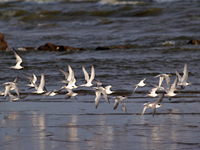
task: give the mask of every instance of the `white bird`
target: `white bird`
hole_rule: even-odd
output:
[[[92,82],[95,77],[95,72],[93,64],[91,68],[91,74],[89,79],[89,76],[84,66],[82,66],[83,74],[84,72],[85,80],[88,82],[85,84],[79,86],[91,87],[93,85]]]
[[[23,97],[18,98],[20,97],[16,97],[9,92],[8,95],[9,93],[10,99],[11,104],[12,102],[20,99],[23,99],[28,96],[28,94],[23,96]]]
[[[34,84],[36,91],[32,92],[34,93],[41,94],[47,92],[45,89],[45,78],[44,73],[42,73],[39,87],[35,84]]]
[[[51,97],[56,95],[60,93],[58,92],[60,92],[64,89],[60,88],[62,89],[54,90],[50,91],[42,95],[44,96],[41,98],[41,101],[44,97],[48,96],[52,96]]]
[[[19,100],[21,98],[16,97],[9,92],[10,100],[10,102],[12,102],[16,100]]]
[[[145,78],[143,79],[139,82],[139,83],[134,86],[136,86],[133,92],[134,93],[138,87],[142,87],[146,85],[147,84],[143,82],[147,79]]]
[[[111,94],[115,92],[116,91],[112,91],[109,89],[113,86],[109,85],[108,85],[105,87],[104,88],[101,86],[102,84],[100,81],[96,80],[93,81],[97,83],[97,87],[101,87],[105,90],[106,94]]]
[[[37,79],[36,75],[34,74],[33,73],[33,77],[29,76],[25,74],[24,75],[30,80],[30,84],[26,85],[30,87],[35,87],[35,86]]]
[[[112,91],[109,89],[113,86],[109,85],[104,88],[107,94],[111,94],[115,92],[116,91]]]
[[[150,97],[155,97],[159,95],[159,94],[156,93],[157,89],[158,88],[153,88],[148,92],[150,93],[146,95]]]
[[[21,66],[22,60],[21,58],[15,50],[13,49],[16,59],[16,65],[9,68],[16,69],[21,69],[25,67]]]
[[[67,99],[69,99],[71,97],[76,98],[74,99],[78,99],[75,97],[79,94],[74,92],[70,89],[67,89],[68,93],[66,95],[68,96],[64,98]]]
[[[127,111],[124,100],[122,99],[127,99],[127,97],[119,96],[114,97],[112,98],[115,99],[115,103],[113,107],[115,110],[118,106],[120,101],[121,105],[122,103],[122,109],[125,110],[123,111],[127,113]]]
[[[164,89],[166,93],[166,94],[164,95],[169,97],[169,99],[170,101],[172,96],[173,97],[178,94],[174,93],[175,89],[176,90],[178,83],[177,85],[178,81],[177,83],[178,80],[177,77],[176,77],[173,84],[172,84],[170,88],[170,85],[167,89],[163,84]]]
[[[178,73],[176,69],[175,71],[179,81],[178,84],[179,87],[180,85],[182,89],[183,88],[188,85],[192,83],[189,83],[186,81],[188,77],[187,64],[188,63],[185,63],[183,72],[183,76],[181,77],[179,73]]]
[[[97,106],[98,107],[101,96],[102,93],[103,95],[103,96],[108,103],[110,103],[109,98],[108,100],[107,94],[104,88],[102,87],[93,87],[93,88],[95,91],[96,96],[95,101],[95,107],[97,110]]]
[[[4,99],[6,99],[9,94],[11,89],[14,89],[18,96],[20,97],[19,91],[17,86],[16,83],[12,82],[6,82],[5,84],[4,82],[5,88],[4,95]]]
[[[152,108],[153,112],[152,116],[153,115],[154,116],[156,109],[157,108],[162,107],[164,106],[159,104],[161,101],[162,103],[162,101],[164,97],[164,93],[160,94],[160,95],[157,101],[152,103],[149,102],[144,104],[143,103],[144,107],[141,115],[144,115],[146,108]]]
[[[75,82],[76,83],[75,75],[74,77],[74,72],[70,66],[69,64],[68,67],[69,73],[68,73],[65,71],[61,69],[60,68],[61,73],[62,71],[65,76],[66,80],[65,80],[62,82],[67,83],[67,86],[63,86],[62,88],[71,89],[79,87],[80,86],[76,86]]]

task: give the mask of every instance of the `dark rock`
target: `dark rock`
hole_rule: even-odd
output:
[[[9,46],[5,39],[3,34],[1,32],[0,34],[0,51],[8,51],[9,50]]]
[[[110,47],[98,47],[94,50],[110,50]]]
[[[47,43],[44,45],[39,47],[38,50],[49,51],[58,51],[59,47],[56,45],[51,43]]]
[[[49,51],[72,51],[70,50],[83,51],[87,49],[81,48],[76,48],[68,46],[64,46],[56,45],[51,43],[47,43],[44,45],[39,47],[38,50]]]
[[[200,40],[193,39],[191,40],[186,44],[199,45],[200,45]]]
[[[36,50],[35,47],[23,47],[27,50]]]

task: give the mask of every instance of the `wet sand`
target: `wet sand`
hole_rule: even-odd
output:
[[[171,103],[166,97],[163,102],[164,107],[157,109],[155,116],[153,118],[151,109],[147,109],[145,115],[141,116],[144,102],[158,98],[134,98],[130,97],[126,101],[126,105],[128,113],[124,113],[120,106],[115,110],[112,109],[114,103],[112,100],[110,105],[102,98],[98,108],[95,110],[94,103],[94,95],[78,97],[78,99],[73,99],[65,100],[58,98],[64,95],[59,95],[53,98],[50,97],[43,101],[31,101],[25,100],[11,103],[3,101],[1,101],[0,118],[0,145],[2,150],[17,149],[43,150],[50,149],[71,149],[75,150],[84,149],[199,149],[200,145],[199,140],[200,133],[199,122],[199,100],[196,98],[182,98],[181,103],[179,98],[174,98]],[[193,103],[189,103],[192,99]]]

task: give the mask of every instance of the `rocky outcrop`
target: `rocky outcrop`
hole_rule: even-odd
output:
[[[191,40],[186,44],[199,45],[200,45],[200,40],[193,39]]]
[[[87,49],[82,48],[76,48],[68,46],[55,45],[55,44],[50,43],[46,43],[46,44],[39,47],[38,48],[37,50],[48,51],[69,51],[73,50],[78,51],[83,51]]]
[[[9,50],[9,46],[5,39],[4,35],[1,33],[0,34],[0,51],[8,51]]]

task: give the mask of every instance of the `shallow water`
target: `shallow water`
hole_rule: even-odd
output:
[[[17,51],[23,60],[22,64],[25,68],[21,70],[14,70],[8,67],[15,65],[15,57],[12,51],[0,53],[1,66],[0,71],[0,91],[4,91],[3,82],[13,81],[15,77],[19,77],[18,85],[21,95],[29,94],[26,98],[10,103],[9,98],[5,101],[2,95],[0,102],[0,143],[1,149],[83,149],[183,149],[199,149],[200,145],[199,141],[200,135],[199,131],[200,115],[199,107],[200,79],[199,66],[200,46],[186,45],[189,40],[195,38],[199,39],[199,20],[200,14],[198,1],[142,1],[138,3],[132,1],[10,1],[2,1],[0,5],[0,27],[11,49],[26,46],[32,46],[36,48],[49,42],[56,44],[87,48],[87,51],[78,52],[74,51],[68,52]],[[69,64],[74,71],[78,86],[85,83],[82,67],[83,64],[90,75],[91,64],[95,67],[95,78],[105,85],[112,84],[112,89],[117,92],[108,97],[122,95],[128,97],[125,101],[128,113],[124,113],[120,106],[115,110],[113,110],[114,99],[110,99],[110,105],[102,97],[97,110],[94,103],[95,95],[94,89],[81,87],[73,90],[79,94],[76,99],[65,99],[67,91],[63,91],[58,95],[41,99],[42,95],[33,94],[34,89],[28,90],[29,81],[22,73],[30,75],[36,74],[39,84],[41,73],[44,72],[47,91],[61,88],[64,84],[60,82],[64,77],[58,66],[67,71]],[[153,78],[160,73],[171,73],[171,84],[175,78],[175,69],[181,74],[185,63],[187,63],[189,74],[188,81],[193,83],[184,89],[178,89],[175,97],[170,102],[166,97],[161,104],[165,107],[158,108],[153,118],[151,108],[146,110],[145,115],[141,116],[144,103],[156,101],[158,99],[146,97],[152,86],[150,82],[158,85],[158,78]],[[126,45],[130,49],[116,49],[105,51],[94,51],[97,46],[112,46],[114,45]],[[133,95],[134,86],[143,78],[147,78],[145,87],[139,87]],[[164,41],[174,41],[174,45],[164,45]]]

